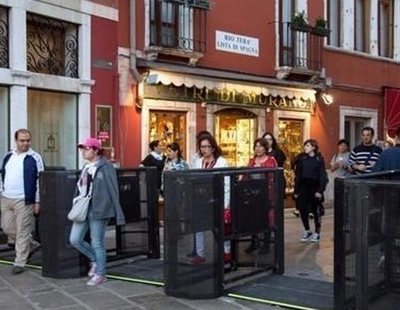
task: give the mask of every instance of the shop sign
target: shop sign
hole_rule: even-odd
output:
[[[235,90],[224,90],[190,87],[182,86],[178,87],[171,85],[156,84],[158,85],[145,85],[144,90],[145,98],[173,100],[177,101],[202,102],[220,104],[260,107],[273,109],[303,111],[311,111],[314,106],[314,102],[311,100],[306,100],[299,98],[292,98],[277,96],[259,94],[255,93],[239,92]]]
[[[102,142],[102,147],[105,148],[111,148],[112,146],[112,106],[104,105],[96,105],[96,138]]]
[[[251,37],[216,30],[216,50],[220,50],[222,51],[241,54],[255,57],[259,57],[259,39]]]

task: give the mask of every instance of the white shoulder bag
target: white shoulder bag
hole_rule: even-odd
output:
[[[92,194],[92,183],[90,186],[89,193],[85,196],[80,195],[74,198],[72,203],[72,207],[67,216],[69,220],[73,221],[74,222],[83,222],[86,220],[89,206],[90,200],[92,197],[91,192]]]

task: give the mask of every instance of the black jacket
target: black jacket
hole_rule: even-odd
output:
[[[317,154],[312,157],[304,153],[302,153],[297,157],[294,165],[295,173],[295,187],[294,191],[297,193],[300,186],[308,181],[315,181],[318,185],[317,193],[318,192],[322,194],[325,190],[326,186],[328,182],[328,179],[325,167],[325,163],[324,159],[321,154]]]

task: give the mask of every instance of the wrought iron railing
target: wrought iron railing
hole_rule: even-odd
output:
[[[208,7],[208,1],[202,0],[150,0],[150,46],[177,49],[187,51],[204,52],[206,48],[206,15]]]
[[[27,16],[27,66],[29,71],[34,72],[77,78],[78,76],[78,26],[74,24],[46,17],[28,13]]]
[[[4,68],[8,68],[9,66],[9,37],[8,18],[8,12],[7,8],[1,7],[0,8],[0,67]]]
[[[321,71],[322,67],[322,51],[324,36],[316,31],[313,27],[297,28],[292,26],[291,23],[281,23],[280,28],[280,66],[288,66],[293,68],[314,71]]]

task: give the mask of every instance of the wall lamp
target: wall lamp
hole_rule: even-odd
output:
[[[329,106],[330,105],[334,102],[334,99],[332,95],[326,93],[322,93],[321,96],[321,98],[324,103],[324,104]]]

